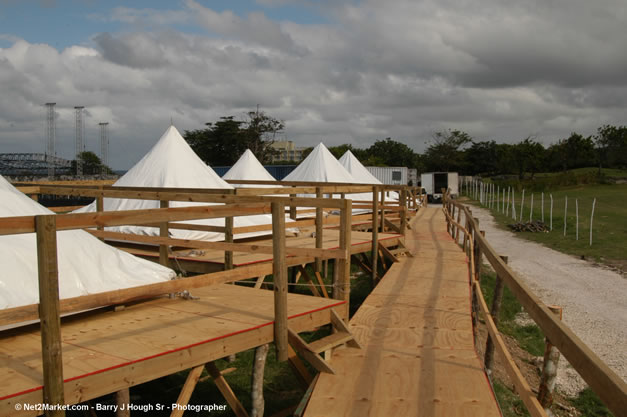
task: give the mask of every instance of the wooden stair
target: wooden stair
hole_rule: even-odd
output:
[[[306,360],[316,369],[321,372],[335,374],[333,368],[318,354],[329,351],[336,347],[346,344],[348,346],[361,349],[360,344],[355,340],[348,327],[335,311],[331,309],[331,321],[334,331],[332,334],[310,343],[305,342],[298,334],[290,329],[288,329],[288,339],[291,346]]]

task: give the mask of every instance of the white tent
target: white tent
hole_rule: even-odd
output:
[[[272,181],[277,181],[263,166],[249,149],[247,149],[238,160],[222,177],[225,180],[249,180]],[[237,188],[265,188],[276,187],[273,185],[236,184],[231,184]]]
[[[355,179],[338,161],[323,143],[319,143],[307,157],[289,174],[282,180],[287,181],[325,182],[355,183],[358,183]]]
[[[183,138],[174,126],[170,126],[151,150],[134,166],[113,185],[116,186],[157,187],[233,189],[233,187],[220,178],[215,172],[200,159]],[[150,209],[159,207],[159,201],[148,200],[104,198],[104,211]],[[170,229],[170,234],[176,238],[215,241],[224,239],[224,233]],[[251,226],[271,223],[271,215],[253,215],[255,216],[236,217],[234,221],[235,227]],[[158,235],[159,229],[152,227],[122,226],[108,229],[127,233]],[[217,226],[224,226],[224,218],[191,221],[186,223]],[[185,202],[176,202],[172,201],[169,207],[178,207],[203,205],[203,203]],[[89,205],[76,211],[78,212],[92,212],[97,210],[94,202]],[[262,232],[236,235],[239,237],[247,237],[266,234]]]
[[[356,182],[364,184],[373,184],[377,185],[384,184],[373,175],[368,170],[354,155],[350,150],[347,150],[343,156],[339,160],[340,164],[354,177]],[[398,201],[399,197],[398,192],[386,192],[385,201]],[[371,192],[366,199],[372,199]]]
[[[366,184],[381,184],[383,183],[379,180],[367,170],[364,166],[354,155],[350,150],[347,150],[343,156],[339,160],[340,164],[354,177],[356,182]]]
[[[109,246],[81,229],[57,232],[57,244],[60,298],[67,298],[107,291],[138,286],[168,280],[175,276],[173,271],[158,264],[138,258]],[[36,237],[34,233],[0,236],[0,261],[3,271],[0,277],[0,309],[39,303]],[[53,213],[20,192],[0,176],[0,217],[51,214]]]

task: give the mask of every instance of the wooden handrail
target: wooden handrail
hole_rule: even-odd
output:
[[[486,238],[479,233],[477,225],[467,206],[448,198],[447,194],[445,193],[443,206],[449,205],[454,206],[463,211],[469,226],[469,231],[474,231],[474,237],[481,250],[497,274],[505,283],[529,315],[542,330],[544,334],[559,350],[574,368],[615,415],[621,415],[627,408],[627,384],[594,353],[576,334],[554,315],[542,301],[525,285],[523,281],[501,258],[490,244]]]

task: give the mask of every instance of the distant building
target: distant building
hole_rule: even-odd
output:
[[[277,141],[272,144],[272,147],[279,153],[273,156],[272,161],[273,163],[279,161],[288,161],[298,163],[303,159],[303,151],[307,148],[301,147],[296,147],[292,141]]]

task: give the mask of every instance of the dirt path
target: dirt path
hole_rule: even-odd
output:
[[[479,218],[481,227],[489,241],[501,254],[509,256],[509,264],[526,282],[545,304],[555,304],[563,307],[564,311],[563,319],[567,324],[599,357],[623,379],[627,381],[627,279],[617,273],[535,243],[519,238],[513,233],[498,228],[488,210],[472,207],[473,215]],[[559,378],[558,383],[566,392],[576,390],[581,383],[573,379],[574,370]]]

